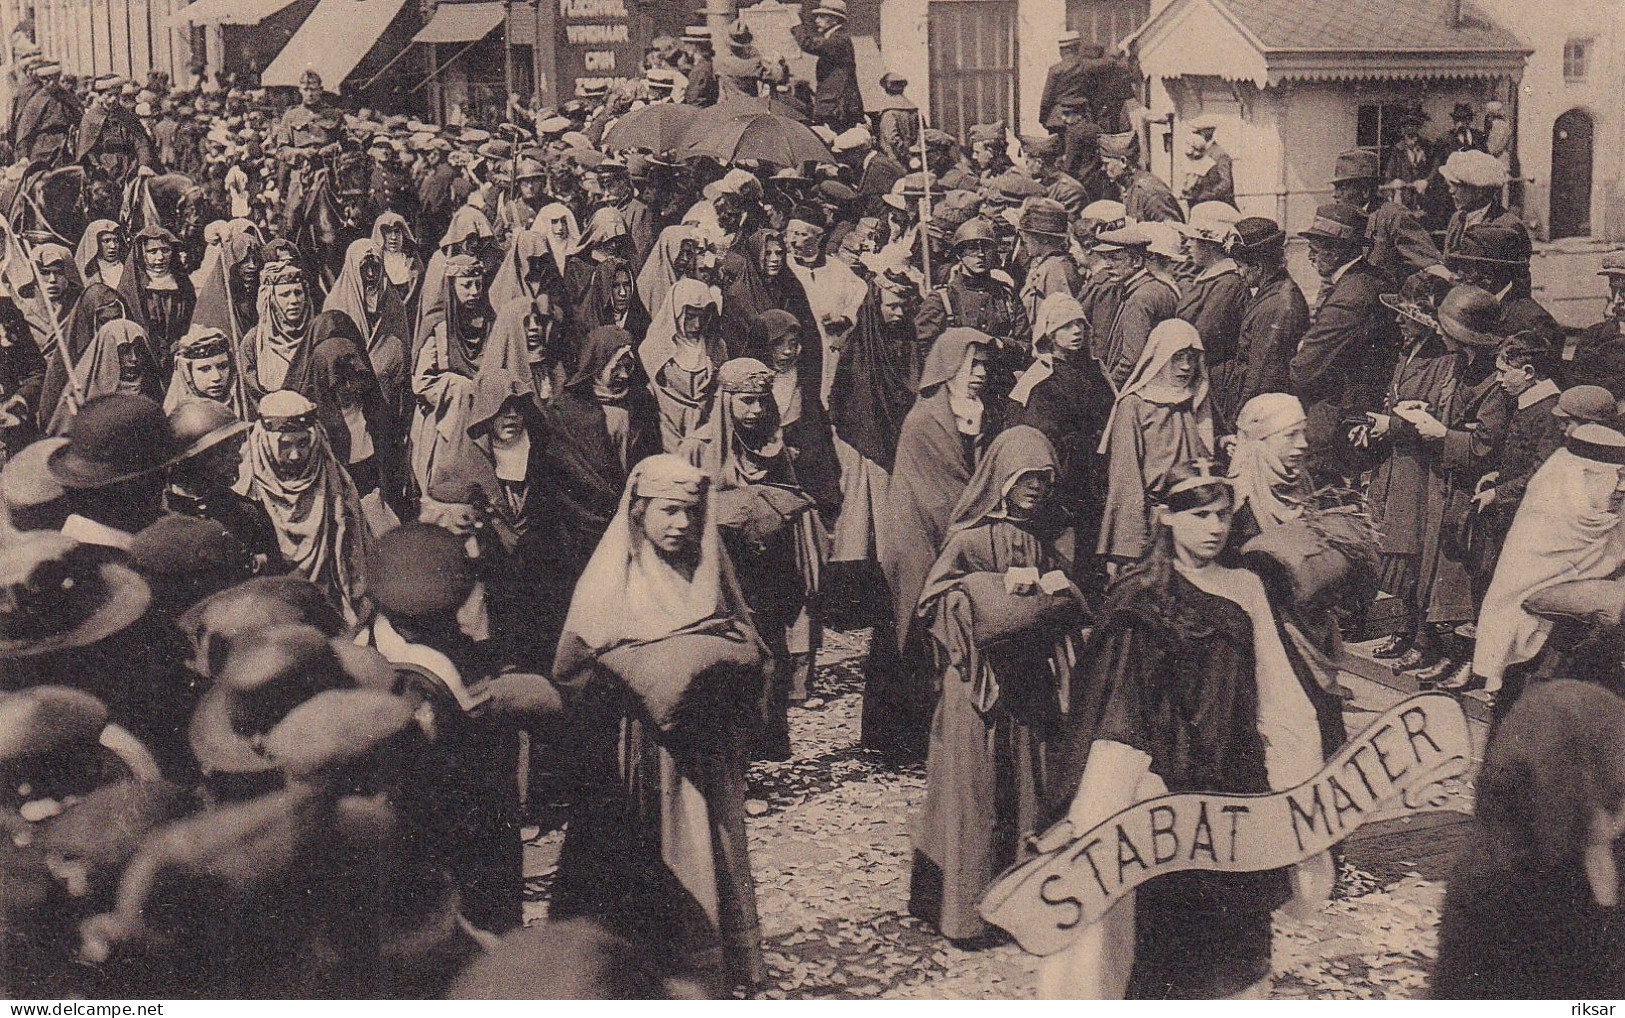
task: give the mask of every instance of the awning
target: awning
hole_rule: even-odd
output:
[[[320,73],[325,89],[336,93],[341,83],[373,47],[405,4],[405,0],[320,0],[317,6],[260,77],[264,86],[297,86],[301,75],[308,69]]]
[[[171,24],[218,25],[256,25],[291,4],[295,0],[199,0],[175,12],[171,17]]]
[[[439,3],[430,21],[413,39],[413,43],[444,44],[471,43],[480,40],[502,24],[504,16],[504,4],[497,2],[476,2],[472,3]]]

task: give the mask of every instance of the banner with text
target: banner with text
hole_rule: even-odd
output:
[[[1343,746],[1314,778],[1288,791],[1251,795],[1184,793],[1163,795],[1126,808],[1059,849],[1007,870],[986,892],[979,908],[985,920],[1009,932],[1025,950],[1041,956],[1058,952],[1103,915],[1130,890],[1160,875],[1187,870],[1246,872],[1272,870],[1304,861],[1340,842],[1378,811],[1422,811],[1442,803],[1440,783],[1468,771],[1472,747],[1465,715],[1458,701],[1442,694],[1422,694],[1396,704]]]

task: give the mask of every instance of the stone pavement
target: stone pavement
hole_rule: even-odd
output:
[[[792,762],[753,764],[750,773],[750,845],[770,980],[756,995],[773,999],[841,998],[1024,999],[1036,994],[1036,960],[1011,943],[973,951],[960,950],[908,915],[909,825],[924,796],[924,766],[892,769],[858,746],[864,636],[829,632],[810,700],[791,710]],[[1424,996],[1449,853],[1471,804],[1470,783],[1454,782],[1442,813],[1368,824],[1348,845],[1336,896],[1305,921],[1279,918],[1276,931],[1274,997],[1294,999],[1414,998]],[[527,829],[528,919],[546,916],[545,897],[562,834]],[[1356,692],[1346,715],[1353,732],[1405,694],[1355,674],[1344,674],[1342,681]],[[1481,756],[1485,726],[1474,722],[1475,756]]]

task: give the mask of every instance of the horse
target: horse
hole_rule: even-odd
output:
[[[0,207],[20,235],[31,235],[38,241],[57,241],[70,248],[75,248],[88,223],[97,218],[116,219],[120,214],[120,198],[116,185],[76,165],[51,169],[27,170],[14,178],[9,171],[0,185]]]
[[[377,217],[359,170],[365,169],[355,162],[340,159],[339,165],[315,169],[299,194],[290,193],[290,200],[284,215],[284,236],[291,240],[307,267],[317,273],[323,290],[330,290],[341,271],[348,246],[353,240],[370,235],[372,220]]]

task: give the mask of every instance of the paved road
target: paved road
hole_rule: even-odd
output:
[[[1011,943],[972,952],[959,950],[906,913],[910,845],[907,826],[924,797],[924,766],[892,770],[858,746],[863,637],[832,632],[827,639],[810,701],[790,712],[794,761],[753,765],[750,774],[751,851],[771,981],[756,995],[774,999],[839,998],[1018,999],[1035,996],[1036,961]],[[1446,813],[1374,826],[1373,836],[1350,845],[1335,898],[1305,920],[1279,919],[1276,932],[1274,997],[1295,999],[1412,998],[1423,996],[1434,945],[1445,858],[1437,854],[1471,803],[1470,784],[1450,785]],[[533,901],[527,903],[527,919],[545,916],[545,894],[562,835],[528,831],[527,868]],[[1353,732],[1404,694],[1358,676],[1345,674],[1342,681],[1356,693],[1346,717]],[[1474,723],[1475,744],[1482,750],[1483,726]]]

